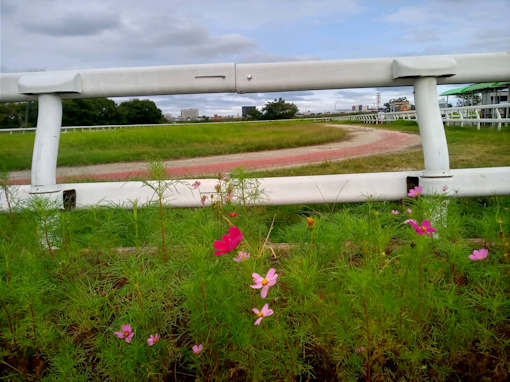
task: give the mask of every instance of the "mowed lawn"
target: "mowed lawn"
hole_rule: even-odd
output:
[[[348,135],[344,130],[321,123],[305,121],[284,121],[280,122],[259,122],[190,125],[125,128],[101,131],[69,132],[61,134],[57,166],[87,165],[92,164],[161,159],[173,159],[274,149],[304,146],[342,140]],[[0,134],[0,164],[4,171],[26,169],[30,168],[35,134]]]
[[[464,168],[487,167],[510,166],[510,127],[503,127],[500,132],[495,128],[483,128],[479,131],[472,127],[447,126],[445,128],[448,145],[451,168]],[[422,170],[424,165],[422,149],[399,153],[376,155],[336,162],[325,162],[320,164],[266,171],[251,172],[249,176],[290,176],[357,173],[395,171]],[[383,125],[385,129],[400,131],[419,134],[419,129],[417,123],[413,121],[397,121]],[[339,124],[362,125],[351,121],[343,122]],[[363,125],[373,127],[375,125]]]

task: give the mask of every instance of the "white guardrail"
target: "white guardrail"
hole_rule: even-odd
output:
[[[450,170],[448,150],[442,119],[437,100],[437,84],[460,84],[474,82],[510,81],[510,52],[499,53],[320,61],[309,61],[249,64],[218,64],[107,69],[54,72],[0,74],[0,101],[21,101],[38,99],[39,110],[31,170],[31,186],[11,186],[0,192],[0,209],[8,209],[7,195],[23,200],[38,195],[53,199],[63,205],[65,196],[77,207],[82,208],[97,205],[131,206],[132,201],[149,202],[154,195],[140,182],[56,184],[56,169],[62,114],[62,99],[170,94],[216,93],[232,92],[245,93],[280,91],[404,86],[414,85],[416,110],[424,157],[424,171],[275,178],[262,178],[258,180],[264,195],[258,200],[258,204],[284,204],[378,200],[394,200],[406,197],[410,185],[422,184],[424,194],[440,193],[445,185],[448,193],[453,196],[497,195],[510,193],[510,167]],[[200,192],[190,189],[193,180],[181,183],[166,197],[167,204],[174,206],[200,206],[202,193],[213,193],[217,180],[202,180]]]
[[[452,124],[462,126],[471,124],[476,125],[479,131],[481,124],[496,125],[500,131],[502,124],[510,124],[510,103],[499,103],[501,104],[467,106],[461,107],[441,108],[440,110],[443,122],[448,126]],[[416,110],[409,110],[411,111],[375,113],[368,113],[344,116],[334,118],[340,120],[348,120],[364,122],[368,124],[379,124],[399,120],[417,120]]]
[[[244,120],[240,121],[236,120],[236,121],[220,121],[186,122],[181,122],[177,123],[171,122],[155,124],[142,124],[120,125],[99,125],[77,126],[61,126],[61,132],[80,131],[102,131],[123,128],[136,128],[151,127],[166,126],[170,127],[175,126],[205,125],[245,123],[248,121]],[[295,121],[327,121],[333,119],[333,117],[319,117],[315,118],[299,118],[291,119],[269,120],[249,120],[250,123],[263,123],[272,122]],[[5,133],[12,134],[16,133],[35,132],[37,128],[33,127],[34,128],[26,128],[0,129],[0,133]]]

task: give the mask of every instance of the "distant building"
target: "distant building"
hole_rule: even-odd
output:
[[[352,107],[352,111],[355,112],[366,112],[370,110],[371,110],[370,106],[366,105],[353,105]]]
[[[479,83],[459,88],[451,89],[441,93],[441,96],[446,96],[448,101],[448,96],[461,96],[465,98],[464,102],[464,106],[475,104],[479,102],[484,105],[503,103],[509,102],[510,98],[510,82],[496,82],[492,83]]]
[[[390,108],[390,111],[393,112],[408,111],[412,109],[410,104],[408,100],[403,100],[399,101],[394,101],[389,104]]]
[[[186,120],[197,120],[199,116],[199,111],[200,110],[191,108],[189,109],[182,109],[181,112],[181,119]]]
[[[250,111],[254,111],[256,110],[256,106],[242,106],[242,117],[244,118],[248,117],[248,115]]]

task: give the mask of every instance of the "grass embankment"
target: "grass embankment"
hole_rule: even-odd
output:
[[[160,126],[154,127],[124,128],[102,131],[69,132],[61,134],[58,161],[58,166],[68,166],[143,160],[188,158],[202,156],[266,150],[311,145],[340,140],[346,137],[346,132],[341,129],[307,121],[285,121],[277,122],[238,123],[211,125]],[[34,137],[33,133],[0,135],[0,159],[5,171],[28,169],[31,165]]]
[[[0,286],[0,378],[13,381],[36,380],[86,381],[91,380],[227,380],[231,381],[290,380],[344,381],[369,380],[505,381],[508,376],[508,325],[510,197],[478,200],[450,199],[444,227],[432,222],[440,235],[436,238],[417,234],[404,220],[430,218],[430,208],[444,200],[423,199],[403,202],[309,207],[247,208],[235,207],[165,210],[161,216],[157,208],[132,209],[96,208],[62,213],[39,204],[12,214],[0,214]],[[233,252],[216,257],[212,243],[226,233],[230,225],[237,225],[245,236]],[[279,276],[263,300],[260,289],[251,289],[253,271],[263,276],[273,267]],[[254,308],[261,309],[266,302],[274,312],[255,327]],[[490,250],[486,260],[474,261],[467,257],[482,246]],[[129,343],[114,334],[129,323],[134,334]],[[161,221],[166,228],[166,263],[161,248]],[[252,255],[246,262],[233,262],[239,249]],[[265,247],[266,242],[294,244],[281,250]],[[150,347],[146,339],[158,333],[161,339]],[[193,345],[203,344],[203,351],[198,355],[191,352]],[[130,252],[119,253],[116,247],[138,247]],[[315,218],[315,226],[308,228],[306,217]],[[61,248],[49,250],[48,243]],[[241,216],[227,216],[233,210]]]
[[[451,126],[445,128],[449,151],[451,168],[461,168],[510,166],[510,127],[504,127],[500,132],[493,128],[482,128],[479,132],[473,127],[465,127]],[[283,176],[306,175],[341,174],[373,172],[419,170],[423,169],[423,155],[421,149],[403,153],[378,155],[336,162],[325,162],[320,164],[275,170],[251,172],[249,176]],[[384,124],[385,129],[400,131],[419,134],[418,124],[413,121],[396,121],[391,123]],[[338,123],[356,125],[355,122],[343,121]],[[376,127],[373,125],[363,125],[370,127]]]

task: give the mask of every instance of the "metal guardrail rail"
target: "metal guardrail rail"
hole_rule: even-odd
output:
[[[227,92],[248,93],[280,91],[381,87],[414,86],[416,116],[420,131],[424,160],[424,171],[275,178],[260,178],[264,193],[258,204],[276,204],[332,202],[399,199],[406,196],[409,185],[418,183],[423,186],[423,194],[443,193],[444,188],[451,196],[475,196],[505,194],[510,193],[510,167],[451,170],[447,144],[441,113],[437,101],[437,85],[510,80],[510,52],[497,53],[320,61],[310,61],[244,64],[218,64],[105,69],[36,73],[0,74],[0,101],[22,101],[38,99],[39,109],[32,162],[30,186],[11,186],[0,191],[0,209],[8,209],[7,196],[15,193],[20,200],[27,200],[35,196],[50,198],[63,205],[65,195],[74,194],[75,205],[83,208],[96,205],[112,204],[129,207],[134,199],[147,204],[153,196],[140,182],[69,184],[56,184],[56,168],[62,117],[62,99],[169,94],[222,93]],[[202,180],[205,190],[197,193],[188,187],[177,190],[166,199],[168,205],[181,206],[201,206],[201,196],[204,191],[213,193],[217,180]]]

